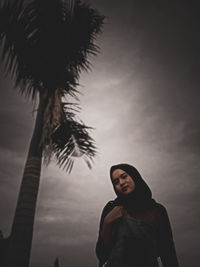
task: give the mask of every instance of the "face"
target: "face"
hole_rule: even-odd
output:
[[[120,194],[127,195],[131,193],[132,193],[135,188],[135,183],[131,177],[131,176],[121,169],[115,169],[112,173],[112,182],[116,191]]]

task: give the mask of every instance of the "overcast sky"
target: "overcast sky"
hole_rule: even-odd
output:
[[[43,167],[35,223],[31,263],[31,267],[50,267],[57,256],[61,267],[71,266],[76,267],[93,267],[98,265],[94,251],[101,211],[107,201],[115,198],[109,178],[109,169],[111,165],[123,162],[130,163],[137,168],[152,190],[154,198],[167,208],[171,222],[178,256],[181,267],[198,267],[199,260],[200,220],[200,184],[199,180],[200,166],[199,160],[200,152],[200,94],[199,90],[200,82],[200,22],[198,1],[136,0],[91,0],[92,6],[98,8],[100,12],[106,16],[103,32],[97,42],[102,52],[95,58],[91,58],[93,65],[92,72],[82,74],[80,81],[81,85],[79,89],[83,94],[80,98],[82,110],[79,116],[86,124],[95,128],[91,134],[95,138],[98,148],[98,152],[93,169],[89,170],[81,158],[76,162],[70,176],[60,169],[52,162],[48,168]],[[5,236],[9,235],[23,169],[34,121],[33,105],[22,97],[17,91],[12,89],[12,83],[9,78],[3,78],[1,65],[0,96],[0,174],[0,226]]]

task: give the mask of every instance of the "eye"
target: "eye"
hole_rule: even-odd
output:
[[[117,185],[119,181],[119,179],[115,179],[113,182],[114,185]]]
[[[127,174],[123,174],[122,177],[123,179],[127,178]]]

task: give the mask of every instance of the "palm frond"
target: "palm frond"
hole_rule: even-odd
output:
[[[92,166],[93,158],[96,154],[96,147],[93,139],[90,137],[89,132],[92,128],[85,125],[83,122],[76,120],[74,113],[70,111],[70,108],[64,109],[65,119],[61,123],[55,130],[52,136],[52,150],[56,157],[58,165],[69,172],[70,172],[73,165],[74,159],[78,157],[83,157],[89,168]]]
[[[28,17],[24,16],[25,8],[24,0],[12,0],[14,1],[5,0],[2,5],[0,11],[0,23],[1,51],[2,51],[1,56],[5,64],[5,70],[6,74],[10,73],[15,82],[15,87],[20,87],[22,93],[29,95],[35,96],[35,92],[31,92],[38,88],[38,83],[31,75],[25,63],[26,59],[28,61],[30,51],[30,47],[27,29],[30,24]]]
[[[34,0],[26,5],[24,4],[24,0],[4,0],[4,3],[0,9],[0,36],[3,48],[2,58],[6,64],[6,71],[12,74],[15,81],[15,86],[20,88],[22,94],[34,97],[38,91],[47,90],[55,90],[62,87],[64,93],[76,92],[73,90],[77,85],[80,73],[82,69],[88,70],[90,67],[90,63],[88,59],[88,55],[97,53],[98,49],[95,43],[96,36],[101,30],[104,18],[94,9],[78,0],[72,2],[71,6],[64,4],[67,1],[59,0]]]

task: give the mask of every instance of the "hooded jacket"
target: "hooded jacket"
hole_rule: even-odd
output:
[[[135,183],[135,189],[130,195],[121,195],[116,191],[114,186],[114,190],[117,196],[115,200],[108,202],[104,208],[101,216],[99,230],[99,234],[96,246],[96,254],[99,260],[99,267],[107,264],[108,267],[123,267],[127,266],[142,267],[158,267],[157,257],[160,257],[163,265],[163,267],[179,267],[175,250],[171,228],[167,212],[163,205],[159,204],[152,198],[152,194],[150,189],[141,176],[137,169],[130,165],[126,164],[119,164],[111,167],[110,172],[111,182],[112,180],[112,174],[115,169],[120,169],[126,172],[132,178]],[[116,222],[112,225],[112,231],[111,240],[108,245],[105,245],[101,237],[101,232],[106,215],[115,207],[120,205],[124,206],[124,214],[121,219]],[[124,263],[120,254],[126,254],[125,260],[128,258],[128,264]],[[148,255],[151,250],[151,260]]]

